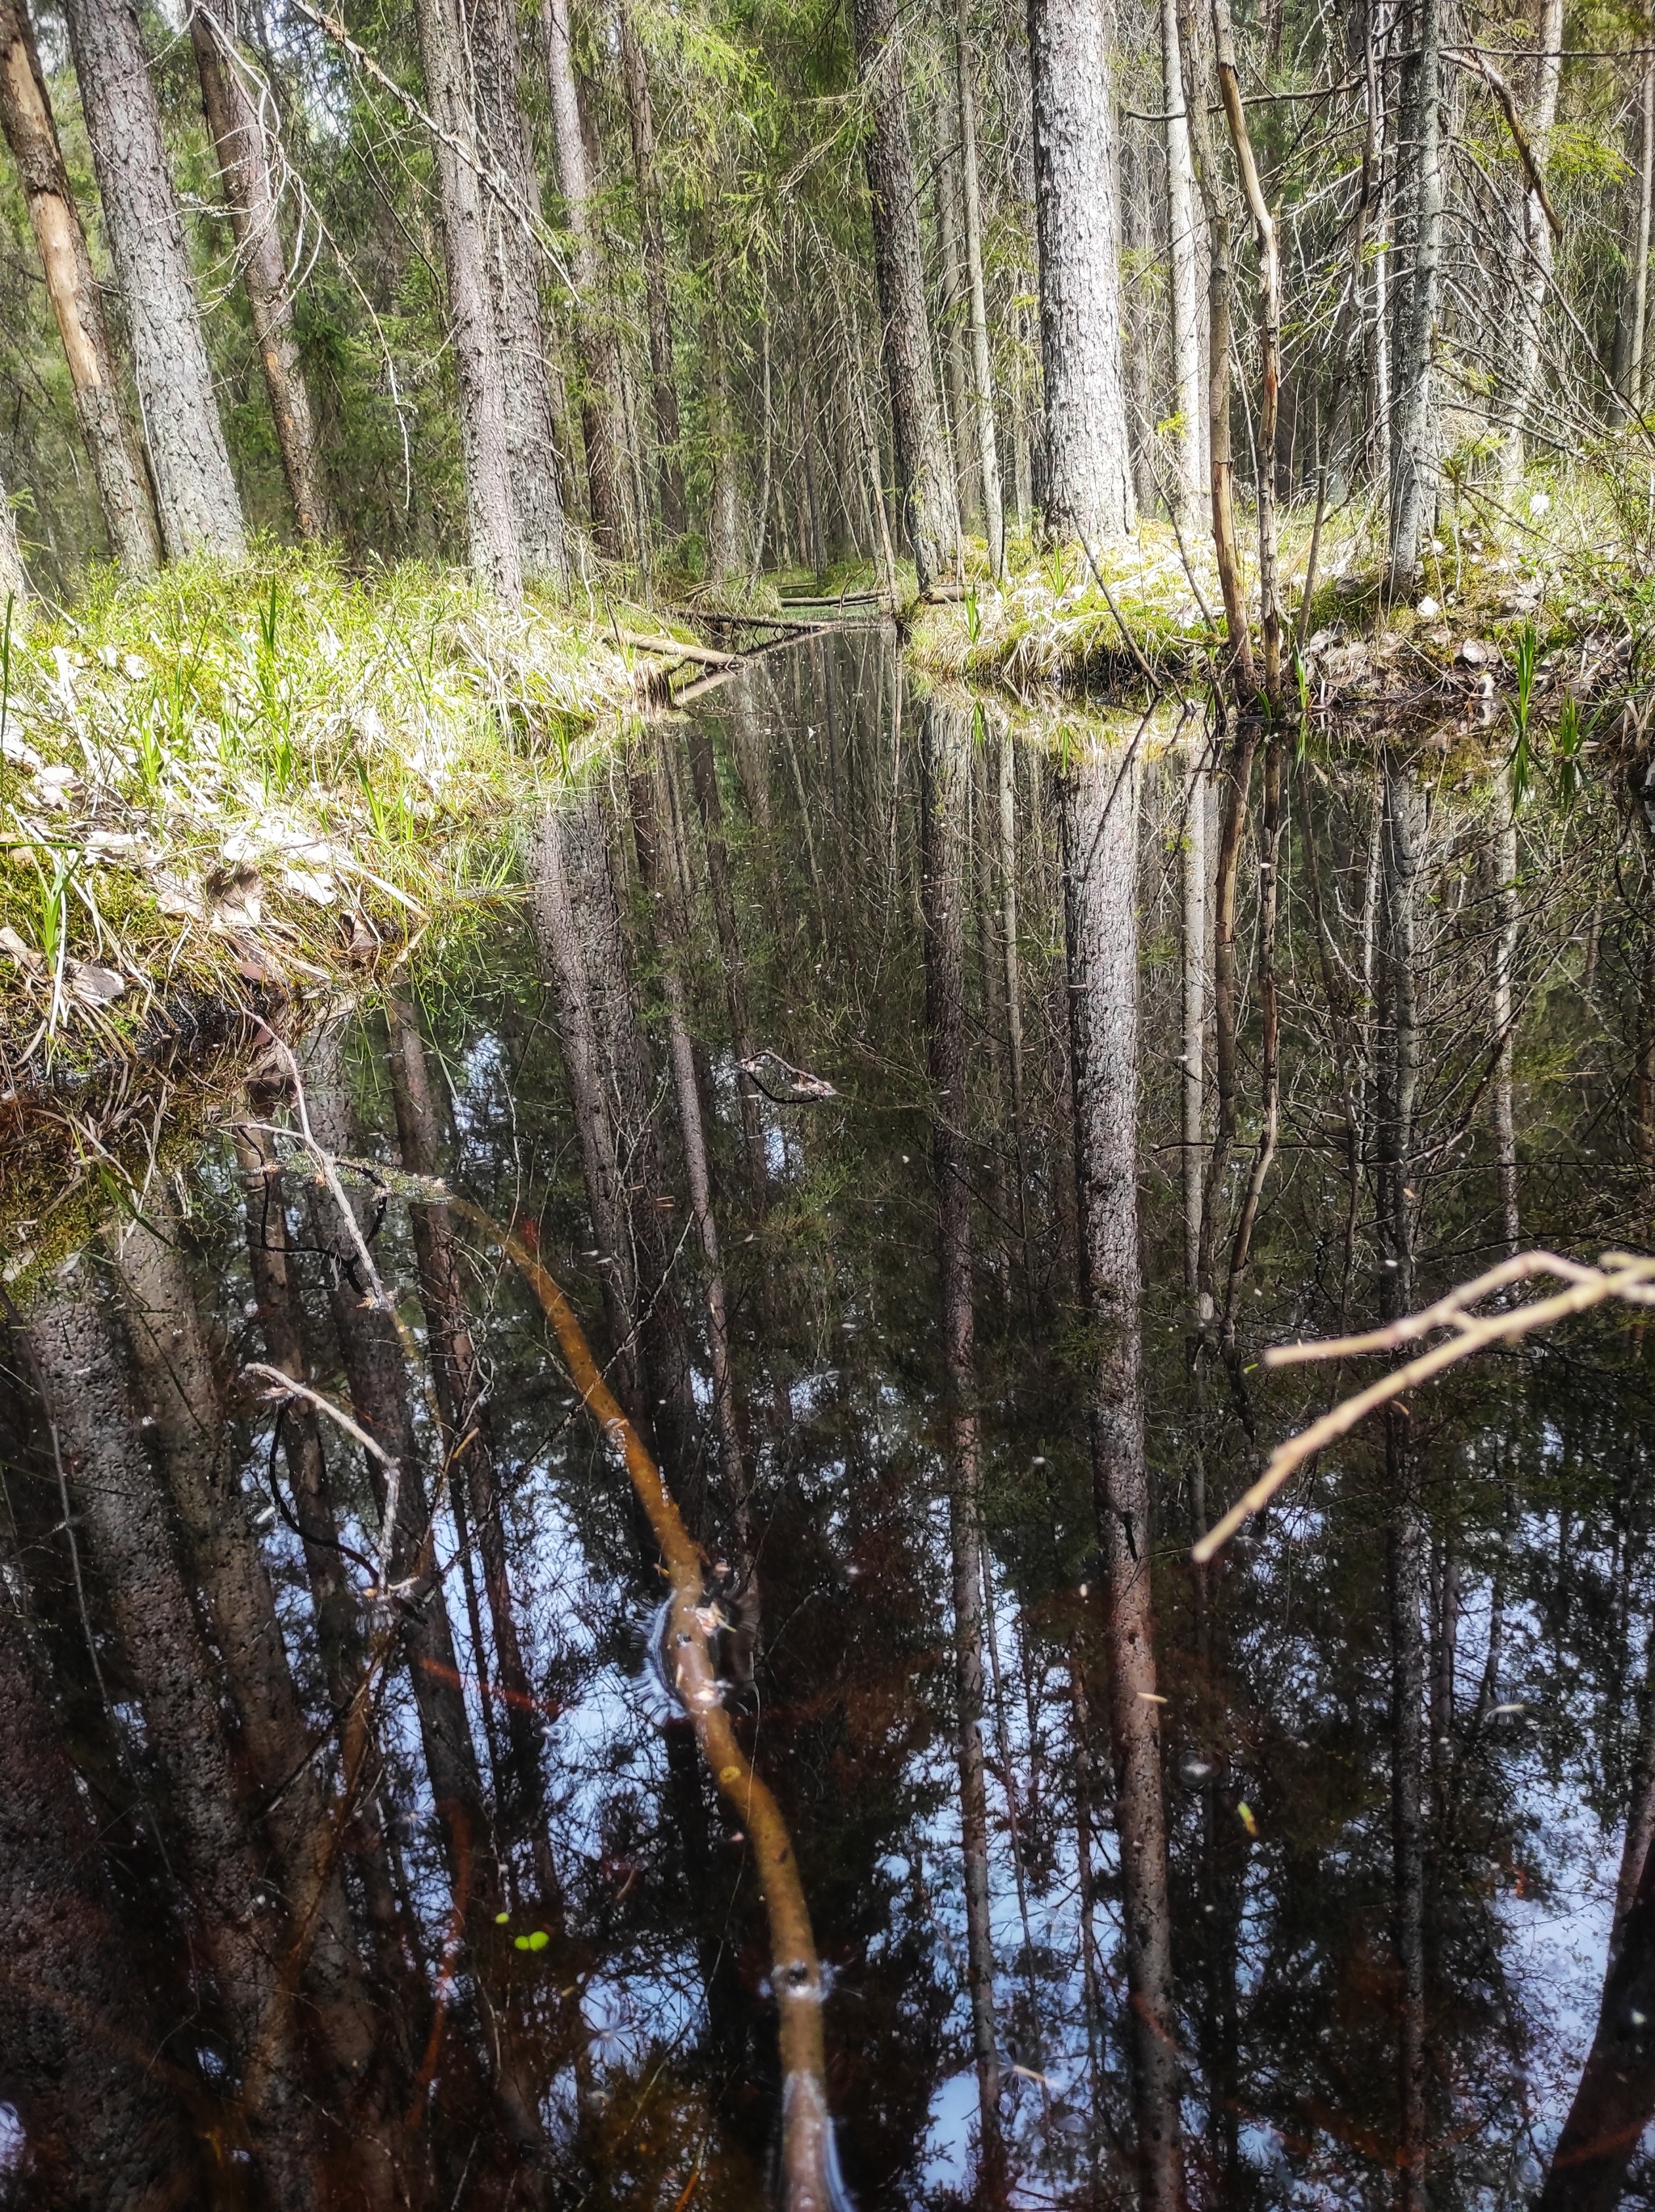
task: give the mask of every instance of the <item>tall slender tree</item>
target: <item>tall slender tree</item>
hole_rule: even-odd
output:
[[[1046,454],[1046,524],[1054,539],[1077,537],[1094,547],[1131,531],[1136,518],[1121,331],[1118,204],[1112,85],[1103,0],[1028,0],[1040,266],[1040,331]]]
[[[476,574],[508,605],[520,599],[524,572],[506,416],[505,379],[494,313],[483,189],[479,173],[482,151],[468,85],[464,33],[456,0],[417,0],[416,18],[427,100],[437,131],[433,150],[438,171],[449,313],[455,360],[470,559]]]
[[[127,572],[142,574],[158,564],[161,549],[149,483],[123,407],[120,375],[83,227],[62,152],[26,0],[0,0],[0,125],[17,167],[73,388],[77,422],[92,464],[111,551]]]
[[[888,391],[898,484],[919,587],[923,592],[937,581],[955,556],[958,525],[945,433],[934,370],[915,174],[904,74],[904,42],[895,0],[853,0],[858,79],[869,110],[864,158],[870,205],[874,262],[882,321],[882,349]]]
[[[71,0],[64,12],[133,359],[162,540],[171,559],[203,552],[239,560],[246,550],[242,509],[224,438],[179,204],[163,140],[161,113],[133,0]]]
[[[320,538],[330,529],[330,516],[314,419],[298,343],[270,141],[269,87],[260,80],[257,101],[243,74],[248,67],[233,45],[230,27],[203,3],[191,7],[190,28],[208,124],[214,143],[294,513],[301,537]]]

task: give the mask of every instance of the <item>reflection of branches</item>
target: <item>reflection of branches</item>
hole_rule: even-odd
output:
[[[1262,1508],[1300,1465],[1355,1427],[1367,1413],[1492,1344],[1507,1343],[1615,1298],[1642,1306],[1655,1306],[1655,1258],[1610,1251],[1595,1268],[1541,1250],[1513,1256],[1420,1311],[1367,1334],[1271,1348],[1264,1354],[1265,1365],[1276,1367],[1389,1350],[1446,1328],[1454,1332],[1438,1345],[1335,1406],[1317,1421],[1278,1448],[1258,1480],[1192,1550],[1196,1563],[1207,1564],[1251,1515]],[[1560,1278],[1568,1287],[1545,1298],[1478,1316],[1469,1310],[1518,1280],[1540,1275]]]

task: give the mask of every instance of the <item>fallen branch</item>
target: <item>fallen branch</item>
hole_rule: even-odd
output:
[[[1454,1334],[1336,1406],[1310,1426],[1277,1448],[1260,1478],[1192,1549],[1194,1562],[1207,1565],[1251,1516],[1261,1509],[1305,1462],[1355,1427],[1367,1414],[1489,1346],[1514,1340],[1612,1299],[1655,1307],[1655,1258],[1613,1252],[1603,1255],[1596,1268],[1537,1250],[1510,1258],[1412,1316],[1372,1332],[1310,1343],[1271,1347],[1264,1353],[1264,1365],[1272,1368],[1390,1350],[1447,1327]],[[1561,1279],[1568,1287],[1545,1298],[1478,1316],[1469,1310],[1516,1281],[1543,1275]]]

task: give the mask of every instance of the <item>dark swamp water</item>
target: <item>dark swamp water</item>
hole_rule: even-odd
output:
[[[209,1135],[64,1265],[8,1275],[0,1680],[0,2201],[20,2207],[727,2207],[1606,2205],[1650,2202],[1655,2081],[1655,1732],[1649,1345],[1625,1316],[1595,1315],[1456,1369],[1318,1459],[1204,1571],[1188,1549],[1284,1437],[1373,1376],[1373,1362],[1267,1371],[1264,1346],[1373,1325],[1524,1248],[1647,1249],[1655,1179],[1655,1015],[1646,827],[1609,787],[1511,799],[1458,736],[1383,756],[1288,738],[1256,769],[1233,951],[1211,974],[1223,798],[1195,723],[1028,717],[903,688],[893,639],[870,628],[773,657],[644,738],[536,836],[525,899],[363,1013],[266,1058]],[[548,1279],[566,1289],[602,1375],[587,1371]]]

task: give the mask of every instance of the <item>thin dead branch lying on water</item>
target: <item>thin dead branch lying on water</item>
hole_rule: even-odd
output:
[[[1543,1250],[1514,1255],[1413,1315],[1368,1333],[1271,1348],[1264,1353],[1264,1364],[1273,1368],[1391,1350],[1445,1328],[1453,1332],[1437,1345],[1331,1408],[1316,1422],[1277,1448],[1260,1478],[1192,1549],[1192,1559],[1206,1565],[1252,1514],[1262,1509],[1300,1467],[1357,1425],[1367,1414],[1490,1346],[1511,1342],[1614,1299],[1642,1306],[1655,1306],[1655,1258],[1610,1251],[1593,1267]],[[1537,1276],[1554,1276],[1567,1286],[1549,1297],[1479,1315],[1470,1310],[1515,1283]]]

